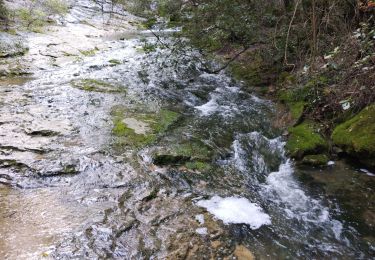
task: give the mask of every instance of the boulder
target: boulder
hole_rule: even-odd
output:
[[[334,145],[340,148],[346,153],[351,156],[356,158],[363,163],[370,167],[375,168],[375,103],[365,108],[358,114],[352,118],[345,122],[337,126],[334,130],[332,134],[332,138]]]
[[[290,128],[289,131],[290,135],[287,143],[286,148],[291,157],[301,160],[305,155],[310,155],[319,154],[326,151],[328,147],[328,144],[318,132],[316,126],[311,122],[303,122],[303,123],[295,127]]]

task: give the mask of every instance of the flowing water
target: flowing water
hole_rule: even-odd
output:
[[[356,207],[342,207],[334,192],[330,192],[318,185],[327,175],[331,178],[349,180],[354,191],[373,201],[374,187],[373,176],[360,173],[353,168],[334,166],[324,169],[297,169],[285,153],[280,131],[271,125],[276,110],[271,102],[259,98],[242,90],[241,85],[224,73],[211,75],[202,71],[194,57],[200,54],[188,50],[181,56],[166,49],[144,52],[145,36],[150,43],[155,41],[150,33],[135,30],[129,21],[137,22],[137,18],[130,15],[115,18],[128,24],[121,28],[103,24],[104,19],[96,7],[83,0],[76,3],[64,26],[58,26],[46,34],[26,34],[31,50],[25,59],[32,64],[32,78],[20,79],[7,78],[0,81],[0,252],[4,259],[100,259],[104,258],[125,259],[191,258],[200,259],[231,257],[238,245],[243,244],[260,259],[285,259],[290,258],[313,259],[329,258],[346,259],[368,259],[374,257],[375,252],[373,228],[365,230],[357,219],[347,217],[356,215]],[[116,126],[120,121],[135,132],[127,138],[116,133]],[[173,116],[174,120],[157,130],[152,129],[153,124],[163,123],[163,112]],[[151,141],[136,143],[130,139],[145,137],[154,130]],[[373,202],[365,205],[371,227]],[[157,163],[156,154],[164,154],[164,162]]]

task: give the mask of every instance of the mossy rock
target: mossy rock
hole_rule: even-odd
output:
[[[304,87],[298,87],[294,89],[282,90],[278,92],[278,99],[287,106],[291,114],[293,120],[298,121],[302,116],[306,106],[308,105],[308,102],[311,91],[311,87],[307,86],[302,86]]]
[[[72,86],[85,91],[99,92],[104,93],[126,93],[126,89],[124,86],[118,85],[113,84],[102,80],[92,79],[81,79],[77,80],[73,80],[71,83]]]
[[[213,156],[213,152],[211,148],[202,142],[198,140],[193,140],[189,141],[185,141],[177,144],[172,144],[161,148],[154,152],[153,157],[154,163],[157,165],[169,165],[173,166],[178,165],[185,165],[187,169],[196,170],[201,170],[209,168],[207,163],[211,162]]]
[[[16,77],[20,76],[29,75],[31,74],[27,65],[18,60],[8,59],[1,59],[0,57],[0,76],[9,77]]]
[[[285,90],[286,89],[281,90],[278,92],[278,96],[279,100],[285,103],[292,103],[297,102],[308,101],[310,94],[311,96],[312,86],[306,85],[305,86],[299,87],[297,87],[293,89],[289,89]]]
[[[99,50],[96,46],[95,48],[86,50],[80,50],[80,53],[84,56],[88,57],[95,56],[95,55]]]
[[[291,157],[298,159],[302,159],[306,155],[317,154],[326,151],[328,146],[326,142],[321,135],[317,132],[316,128],[313,123],[309,122],[305,122],[295,127],[289,128],[290,136],[286,144],[286,148]]]
[[[112,109],[113,125],[112,133],[115,137],[114,144],[117,148],[130,147],[138,148],[152,143],[157,140],[158,136],[165,132],[172,124],[178,120],[179,114],[172,111],[163,109],[155,113],[132,111],[119,106]]]
[[[324,89],[319,88],[327,85],[329,81],[325,76],[319,76],[321,77],[316,77],[307,82],[305,85],[300,86],[296,86],[290,89],[283,89],[277,92],[278,99],[288,107],[294,120],[300,120],[302,116],[306,106],[313,102],[317,97],[317,93],[322,91],[324,95]],[[285,81],[288,76],[285,72],[285,75],[281,76],[280,80]]]
[[[367,107],[360,112],[360,113],[349,120],[337,126],[334,130],[332,136],[333,143],[337,146],[341,148],[350,155],[358,158],[365,163],[372,167],[375,167],[375,104]]]
[[[302,163],[307,165],[316,166],[324,166],[328,164],[329,158],[324,154],[319,154],[315,155],[308,155],[303,158]]]
[[[159,166],[170,165],[182,165],[187,162],[189,162],[191,158],[186,156],[180,155],[162,154],[157,154],[156,156],[155,154],[153,161],[155,165],[161,165]]]
[[[306,103],[307,102],[301,101],[299,102],[292,102],[287,104],[289,110],[291,114],[293,120],[298,121],[302,116],[305,109]]]
[[[185,167],[190,170],[201,172],[205,172],[210,170],[212,168],[210,164],[206,162],[198,161],[191,161],[186,163],[185,162]]]
[[[113,66],[122,64],[123,63],[119,60],[115,59],[111,59],[108,61],[112,66],[113,64]]]

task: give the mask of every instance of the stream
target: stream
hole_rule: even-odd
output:
[[[140,19],[131,15],[113,16],[111,22],[100,13],[100,9],[88,0],[76,1],[64,24],[53,26],[45,33],[23,33],[31,50],[21,60],[32,74],[22,77],[0,78],[0,255],[5,259],[230,259],[225,257],[254,256],[261,259],[375,259],[374,211],[375,177],[346,162],[338,161],[333,165],[318,169],[298,167],[285,155],[283,133],[272,124],[276,114],[276,105],[243,90],[241,84],[224,72],[217,74],[204,73],[194,58],[200,53],[187,49],[184,56],[176,56],[168,49],[145,50],[145,42],[156,42],[151,33],[137,29]]]

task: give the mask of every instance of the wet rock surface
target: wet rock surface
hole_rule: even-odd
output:
[[[239,85],[225,74],[208,74],[195,67],[195,61],[176,57],[181,63],[176,68],[167,49],[148,53],[142,52],[142,37],[150,36],[150,32],[139,32],[130,24],[137,24],[139,19],[128,14],[124,17],[115,17],[108,25],[108,16],[102,16],[98,7],[90,1],[80,0],[75,3],[63,26],[52,26],[43,34],[25,34],[31,48],[23,57],[12,58],[11,62],[20,61],[33,73],[32,78],[7,78],[0,81],[0,233],[0,253],[7,259],[39,259],[46,256],[55,259],[213,259],[231,259],[276,258],[346,256],[372,255],[371,247],[363,241],[345,220],[336,220],[330,214],[331,210],[322,199],[310,196],[293,177],[293,166],[284,153],[284,144],[269,119],[274,113],[272,104],[242,91]],[[197,205],[198,201],[216,196],[245,198],[263,209],[270,217],[272,224],[253,229],[243,224],[226,225],[216,217]],[[298,197],[303,199],[297,206],[293,199]],[[372,213],[366,212],[366,220]]]
[[[28,50],[28,48],[26,44],[25,45],[24,40],[22,37],[9,34],[8,33],[0,32],[0,58],[5,58],[17,56],[25,54]]]

